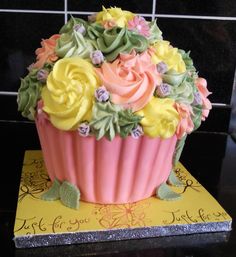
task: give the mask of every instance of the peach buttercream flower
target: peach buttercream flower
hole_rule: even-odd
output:
[[[192,107],[189,105],[188,105],[181,103],[175,103],[175,107],[180,116],[180,120],[176,130],[176,135],[178,139],[181,139],[186,133],[189,134],[193,131],[194,127],[193,120],[192,122],[191,115],[193,115]]]
[[[105,20],[103,23],[104,28],[106,29],[110,29],[118,25],[116,23],[114,20]]]
[[[48,39],[43,39],[41,42],[41,48],[36,49],[35,54],[36,52],[37,58],[36,56],[37,62],[33,64],[34,68],[38,68],[39,69],[43,67],[43,66],[46,62],[50,63],[55,62],[58,58],[58,57],[55,52],[55,49],[57,40],[60,36],[59,34],[55,34]]]
[[[209,112],[212,108],[212,104],[211,103],[207,97],[212,93],[208,91],[207,86],[207,82],[204,78],[200,78],[200,77],[196,79],[195,83],[199,91],[202,101],[202,118],[201,118],[204,122],[207,117],[208,117],[209,113]]]
[[[140,54],[136,54],[134,50],[131,54],[121,54],[113,63],[104,62],[101,67],[96,69],[104,85],[111,95],[111,100],[113,103],[121,105],[125,108],[130,108],[134,111],[137,111],[143,108],[150,100],[153,95],[155,89],[157,85],[160,85],[162,81],[160,76],[156,69],[155,65],[151,63],[150,57],[147,52]]]

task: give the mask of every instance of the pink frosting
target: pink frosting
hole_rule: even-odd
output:
[[[180,117],[180,121],[177,127],[176,134],[177,138],[179,139],[183,137],[186,133],[189,134],[193,131],[194,127],[194,125],[191,118],[191,114],[192,116],[193,114],[191,106],[181,103],[175,103],[175,107]]]
[[[121,54],[113,63],[104,62],[101,67],[96,69],[104,85],[111,95],[111,100],[113,103],[122,105],[125,108],[130,108],[134,111],[137,111],[141,109],[148,103],[154,92],[156,86],[161,84],[161,78],[159,74],[156,69],[156,65],[152,64],[151,59],[147,52],[140,54],[136,54],[134,51],[130,54]]]
[[[196,82],[195,82],[201,96],[203,105],[202,106],[202,119],[204,122],[207,117],[208,117],[210,109],[212,109],[212,107],[211,103],[207,97],[212,93],[208,91],[207,86],[207,82],[204,78],[200,78],[200,77],[196,79]]]
[[[137,139],[130,136],[124,139],[117,135],[111,142],[104,137],[100,140],[96,140],[95,136],[81,137],[77,131],[65,131],[59,130],[52,125],[49,120],[42,118],[40,122],[37,118],[36,123],[42,148],[44,159],[48,173],[52,181],[56,178],[61,181],[67,181],[75,185],[79,188],[81,195],[81,200],[97,203],[106,204],[113,204],[135,202],[149,197],[155,194],[156,189],[161,183],[166,182],[172,168],[172,160],[175,149],[177,138],[175,134],[172,138],[164,139],[158,138],[153,139],[143,136]]]

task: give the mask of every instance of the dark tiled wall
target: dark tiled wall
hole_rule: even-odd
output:
[[[17,111],[16,94],[20,82],[19,78],[26,74],[26,67],[34,61],[34,50],[40,46],[41,38],[47,38],[57,32],[71,13],[78,18],[100,10],[102,4],[106,7],[117,6],[143,15],[148,19],[157,18],[158,25],[163,32],[164,39],[168,40],[176,47],[191,51],[191,55],[201,76],[206,77],[208,81],[208,87],[213,93],[210,97],[212,102],[221,104],[214,107],[208,119],[197,132],[192,134],[187,141],[182,159],[187,168],[191,168],[191,172],[199,177],[198,172],[204,175],[201,181],[218,180],[220,172],[217,168],[218,162],[222,161],[227,135],[231,109],[230,105],[236,61],[236,5],[235,0],[210,0],[206,1],[186,0],[104,0],[100,1],[88,0],[0,0],[0,72],[1,76],[0,85],[0,140],[2,148],[1,159],[2,181],[6,184],[0,191],[1,195],[7,194],[7,201],[0,206],[5,210],[10,209],[9,203],[16,202],[19,180],[24,151],[28,149],[39,149],[40,147],[34,123],[22,118]],[[199,163],[212,162],[212,170],[203,170]],[[206,158],[199,160],[199,156],[195,154],[195,149]],[[204,146],[197,144],[204,141]]]
[[[106,0],[99,1],[89,0],[84,1],[74,0],[59,0],[55,1],[37,0],[0,0],[0,30],[1,34],[0,45],[0,71],[1,75],[0,92],[0,120],[23,120],[16,110],[16,94],[20,82],[19,78],[24,76],[27,72],[26,67],[32,63],[35,57],[34,53],[35,49],[39,47],[41,39],[50,37],[53,34],[58,32],[60,28],[68,18],[70,14],[81,17],[100,10],[102,4],[106,7],[117,6],[143,15],[149,19],[157,18],[157,24],[163,32],[164,39],[169,40],[173,45],[186,51],[191,50],[191,55],[193,59],[200,76],[205,77],[208,81],[208,87],[213,93],[209,99],[214,103],[221,103],[223,106],[214,107],[208,120],[201,126],[201,130],[206,131],[218,131],[227,132],[230,113],[230,106],[236,62],[236,5],[234,0],[228,0],[224,1],[218,0],[201,1],[189,0],[133,0],[129,1],[123,0],[114,0],[110,1]],[[218,120],[222,121],[222,125],[218,125]]]

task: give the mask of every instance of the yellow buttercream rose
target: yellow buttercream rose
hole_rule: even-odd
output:
[[[185,72],[186,71],[186,67],[182,57],[180,53],[178,53],[178,49],[171,46],[169,41],[161,40],[159,41],[158,41],[153,45],[152,46],[154,51],[152,53],[152,62],[153,60],[154,64],[158,64],[160,62],[165,62],[167,65],[168,69],[174,69],[176,72],[181,73]]]
[[[136,15],[131,12],[127,11],[124,11],[120,8],[115,7],[107,8],[103,7],[103,11],[99,12],[96,17],[96,22],[103,24],[107,22],[107,21],[111,21],[115,22],[116,25],[120,27],[124,27],[126,26],[128,21],[132,19]]]
[[[169,138],[175,134],[177,126],[179,122],[179,115],[175,108],[174,107],[174,99],[164,98],[163,99],[159,98],[153,97],[149,103],[141,110],[135,113],[138,115],[143,116],[143,117],[140,123],[143,127],[144,133],[148,136],[154,138],[154,137]]]
[[[85,120],[89,121],[91,118],[91,114],[94,98],[95,89],[101,85],[100,81],[92,65],[87,61],[78,57],[74,57],[70,58],[65,58],[57,61],[48,77],[46,87],[43,88],[42,93],[42,97],[44,104],[43,110],[49,114],[51,123],[59,129],[66,130],[72,130],[77,128],[79,123]]]

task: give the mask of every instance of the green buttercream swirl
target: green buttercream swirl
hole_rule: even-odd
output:
[[[60,34],[67,33],[72,33],[74,29],[74,26],[78,24],[80,24],[84,25],[85,28],[87,28],[87,23],[86,21],[79,18],[74,18],[72,15],[70,19],[62,28],[61,28],[59,32]]]
[[[181,55],[184,62],[187,70],[192,72],[196,72],[196,68],[194,66],[192,58],[190,56],[190,51],[186,52],[184,50],[180,49],[178,49],[178,51]]]
[[[114,138],[116,134],[120,134],[122,138],[126,137],[130,134],[133,129],[137,127],[142,118],[141,116],[136,115],[132,113],[132,110],[128,109],[123,109],[119,105],[115,105],[110,102],[102,103],[96,102],[93,107],[92,119],[89,125],[96,136],[97,140],[105,136],[110,140]]]
[[[73,32],[69,33],[63,33],[59,39],[57,40],[57,44],[55,50],[56,54],[60,57],[62,58],[67,57],[78,56],[82,58],[89,58],[90,54],[94,49],[93,43],[90,39],[86,39],[81,33],[74,30]]]
[[[116,59],[119,54],[122,53],[130,53],[134,49],[137,53],[142,52],[146,50],[148,46],[148,41],[144,36],[140,35],[133,31],[131,31],[126,28],[114,27],[115,28],[105,30],[97,39],[97,43],[98,49],[100,49],[103,53],[104,54],[107,61],[111,62]]]
[[[153,44],[159,40],[162,40],[163,39],[161,30],[159,28],[156,23],[156,20],[149,23],[150,32],[150,36],[146,39],[148,39],[149,44]]]
[[[97,140],[101,139],[105,135],[110,141],[115,137],[116,133],[120,133],[119,120],[119,112],[122,108],[118,105],[114,105],[109,102],[103,103],[96,102],[93,107],[92,114],[92,119],[89,125],[90,125],[95,135]]]
[[[34,120],[35,115],[35,111],[37,103],[37,102],[40,98],[41,94],[42,83],[40,83],[37,79],[37,74],[38,70],[37,69],[33,69],[24,79],[21,79],[21,83],[20,87],[18,91],[17,101],[18,107],[18,111],[20,111],[23,117],[25,117],[31,120]]]
[[[88,36],[90,39],[95,40],[99,37],[101,37],[103,33],[105,30],[105,29],[101,24],[97,23],[90,23],[92,24],[88,24],[87,28],[87,32]]]
[[[119,113],[119,120],[120,132],[120,136],[123,138],[127,137],[129,135],[133,129],[137,127],[142,118],[141,116],[135,115],[133,114],[132,110],[128,109],[124,110],[121,110]]]
[[[170,95],[167,96],[181,103],[190,104],[193,102],[194,98],[194,88],[195,88],[193,80],[187,72],[181,73],[176,73],[173,69],[169,71],[163,75],[163,82],[168,84],[172,86],[171,89]]]
[[[183,81],[185,79],[186,75],[185,71],[184,73],[178,73],[174,70],[170,69],[167,73],[163,74],[163,82],[170,84],[170,85],[178,87]]]

